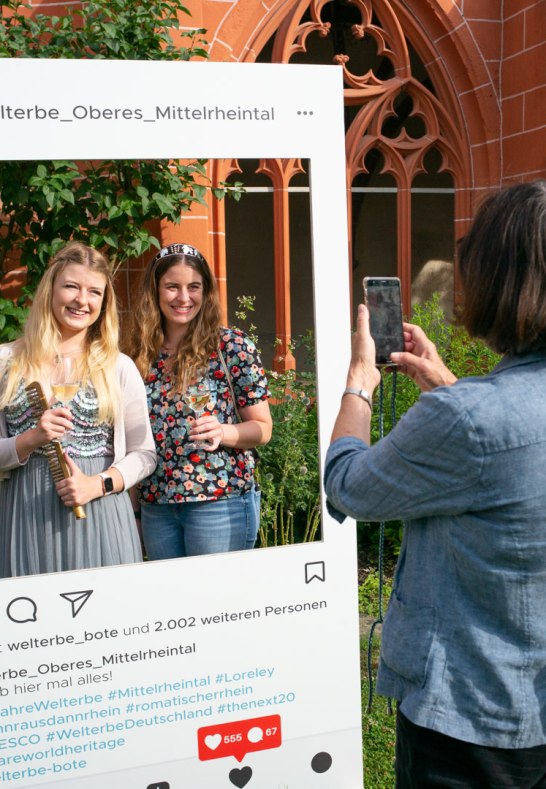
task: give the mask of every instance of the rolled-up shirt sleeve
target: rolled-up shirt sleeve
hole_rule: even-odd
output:
[[[468,411],[449,390],[443,388],[423,395],[387,436],[372,446],[352,437],[344,437],[334,441],[327,452],[324,479],[328,510],[333,517],[341,522],[346,515],[358,520],[376,521],[415,518],[441,514],[456,514],[470,509],[478,494],[484,459],[483,449]]]
[[[365,452],[370,448],[362,441],[352,437],[344,437],[334,441],[328,449],[324,477],[324,483],[327,496],[326,506],[328,511],[333,518],[339,522],[343,522],[348,515],[358,520],[359,516],[356,512],[360,505],[360,500],[362,496],[362,486],[352,476],[349,480],[350,460],[358,459],[361,452]],[[357,490],[354,489],[354,482],[357,482]]]

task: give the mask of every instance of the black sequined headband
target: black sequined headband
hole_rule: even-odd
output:
[[[152,266],[161,259],[165,257],[179,255],[188,255],[197,258],[204,263],[205,261],[203,255],[194,247],[188,244],[182,243],[173,243],[159,250],[159,251],[152,260]]]

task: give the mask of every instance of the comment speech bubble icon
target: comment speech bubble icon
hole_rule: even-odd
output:
[[[25,597],[19,597],[11,600],[7,607],[6,612],[9,619],[16,623],[37,622],[37,608],[36,604],[31,598]]]
[[[259,742],[263,739],[264,735],[263,730],[257,726],[250,729],[247,734],[247,738],[250,742],[255,743]]]

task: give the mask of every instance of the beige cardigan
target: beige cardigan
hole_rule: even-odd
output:
[[[120,353],[116,365],[116,373],[121,392],[122,408],[114,424],[114,459],[113,464],[123,477],[124,489],[128,489],[147,476],[155,469],[157,461],[155,446],[150,424],[144,384],[136,367],[130,358]],[[4,412],[0,410],[0,480],[9,476],[5,472],[22,465],[18,458],[15,446],[16,437],[8,437]],[[12,354],[12,343],[0,346],[0,368]]]

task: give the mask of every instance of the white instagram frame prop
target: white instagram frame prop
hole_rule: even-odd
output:
[[[0,783],[15,787],[58,785],[63,789],[113,789],[124,786],[152,789],[247,787],[251,789],[362,789],[360,684],[355,532],[351,525],[334,523],[323,508],[322,542],[261,550],[0,581]],[[323,460],[342,390],[350,351],[342,76],[340,67],[242,64],[31,60],[0,60],[0,155],[1,159],[222,158],[300,157],[310,159],[316,341],[320,415],[319,436]]]

